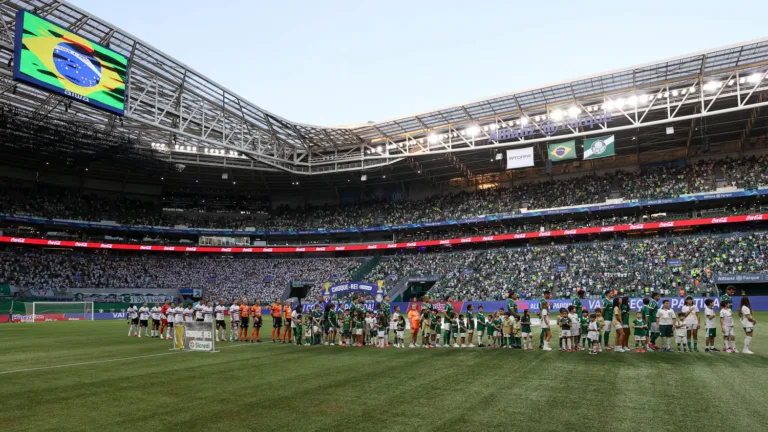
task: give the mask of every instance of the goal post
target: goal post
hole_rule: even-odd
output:
[[[29,303],[25,303],[26,314],[29,316],[28,321],[33,322],[60,321],[77,321],[94,320],[94,302],[33,302]]]

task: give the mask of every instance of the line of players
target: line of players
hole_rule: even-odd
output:
[[[373,345],[383,347],[390,346],[390,328],[395,330],[395,347],[404,347],[405,319],[397,306],[393,313],[386,296],[374,312],[366,310],[363,299],[356,299],[349,310],[337,312],[334,304],[319,300],[304,317],[301,306],[294,308],[290,300],[283,306],[278,299],[269,309],[273,321],[272,342],[292,343],[292,338],[298,345]],[[500,310],[486,316],[480,306],[476,315],[472,304],[468,305],[466,314],[454,314],[450,296],[444,300],[444,317],[438,316],[437,310],[426,295],[420,311],[414,303],[407,315],[411,330],[409,347],[439,347],[441,332],[443,346],[473,347],[476,334],[479,347],[483,347],[484,336],[488,336],[491,347],[532,349],[532,320],[527,310],[518,316],[516,292],[510,291],[507,295],[509,311]],[[590,313],[581,307],[584,291],[579,289],[569,308],[561,308],[555,320],[550,320],[548,308],[552,293],[545,291],[540,303],[541,332],[539,348],[548,352],[552,324],[561,327],[560,347],[562,351],[584,350],[588,345],[592,354],[607,350],[629,352],[630,310],[628,298],[615,298],[611,290],[606,291],[602,307]],[[260,331],[262,324],[262,309],[258,301],[250,305],[245,297],[227,308],[221,300],[214,308],[211,302],[182,305],[167,301],[161,308],[157,302],[151,310],[145,302],[140,309],[132,304],[128,311],[130,326],[128,336],[141,337],[140,331],[143,327],[145,336],[172,339],[174,323],[197,321],[211,322],[215,314],[217,341],[227,341],[225,315],[228,310],[231,320],[229,341],[260,343]],[[679,351],[698,352],[698,330],[701,326],[699,310],[691,297],[687,297],[677,317],[666,299],[659,308],[660,294],[654,293],[643,301],[643,305],[632,321],[636,352],[656,351],[669,352],[673,336]],[[720,299],[719,323],[724,337],[724,351],[736,353],[732,305],[733,286],[729,286]],[[743,295],[738,314],[746,335],[742,352],[748,354],[755,324],[749,298]],[[715,342],[718,324],[713,299],[706,299],[705,304],[706,351],[716,351]],[[609,346],[611,328],[616,330],[615,346]],[[251,317],[254,324],[249,338],[248,332]],[[152,318],[152,331],[148,333],[148,320]],[[662,346],[655,346],[658,338],[662,339]],[[418,344],[419,333],[422,343]]]

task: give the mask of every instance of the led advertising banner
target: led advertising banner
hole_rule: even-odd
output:
[[[88,40],[31,13],[23,10],[16,14],[16,24],[14,64],[14,79],[51,91],[122,116],[125,109],[127,69],[128,60],[125,56]]]

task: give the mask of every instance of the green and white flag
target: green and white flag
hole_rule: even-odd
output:
[[[614,144],[614,135],[606,136],[584,140],[584,154],[583,159],[586,160],[606,157],[615,155]]]

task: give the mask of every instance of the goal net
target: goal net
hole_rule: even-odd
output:
[[[29,317],[28,321],[36,322],[51,321],[73,321],[94,320],[94,302],[32,302],[30,303],[25,303],[25,307],[26,313]]]

